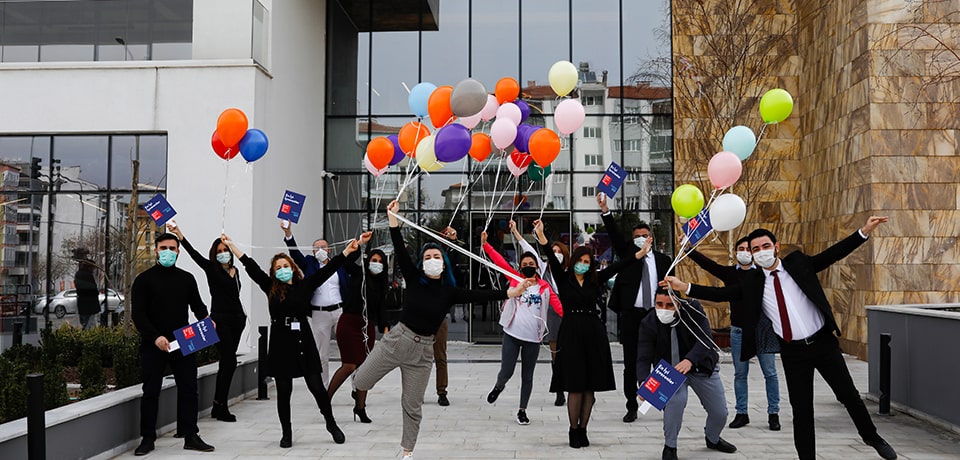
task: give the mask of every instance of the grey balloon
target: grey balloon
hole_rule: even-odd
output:
[[[483,84],[474,79],[468,78],[459,82],[454,88],[450,100],[451,108],[454,114],[459,117],[467,117],[475,115],[481,112],[487,101],[487,92]]]

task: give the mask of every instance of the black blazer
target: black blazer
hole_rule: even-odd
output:
[[[710,376],[719,363],[719,353],[707,345],[712,344],[711,327],[702,307],[696,300],[687,299],[691,307],[681,307],[678,311],[684,321],[676,325],[679,353],[680,359],[688,359],[693,365],[691,373]],[[661,323],[655,314],[647,314],[640,323],[637,348],[637,375],[638,383],[642,383],[648,376],[652,365],[656,364],[661,359],[671,362],[670,326]],[[695,309],[698,313],[691,314],[690,309]]]
[[[839,336],[841,332],[837,324],[830,305],[820,283],[817,274],[848,255],[866,241],[857,231],[817,255],[810,256],[798,250],[781,259],[782,266],[796,282],[805,295],[813,302],[824,317],[825,327]],[[695,298],[717,301],[738,301],[743,307],[744,318],[741,360],[744,361],[756,355],[757,348],[756,339],[756,327],[763,314],[762,306],[765,275],[760,269],[745,274],[739,283],[721,288],[691,285],[689,295]]]
[[[621,270],[617,277],[610,295],[608,307],[618,314],[621,310],[633,308],[642,283],[649,281],[644,279],[644,264],[632,264]],[[620,231],[612,214],[608,213],[601,216],[616,253],[621,259],[634,258],[634,254],[640,249],[634,245],[632,241],[628,242]],[[658,281],[664,279],[667,274],[667,270],[673,261],[670,257],[657,251],[653,251],[658,277]]]
[[[718,263],[707,257],[696,250],[693,250],[688,253],[689,258],[693,261],[701,268],[723,282],[725,286],[737,284],[741,281],[741,278],[751,270],[757,270],[756,268],[744,270],[740,269],[736,265],[732,266],[725,266]],[[734,300],[729,302],[731,316],[730,321],[732,326],[743,328],[744,321],[742,309],[739,301]]]

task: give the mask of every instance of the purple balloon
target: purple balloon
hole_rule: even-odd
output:
[[[472,144],[472,138],[470,130],[464,126],[459,124],[450,124],[438,130],[436,135],[434,149],[438,162],[447,163],[458,161],[468,154]]]
[[[528,152],[529,140],[533,133],[542,128],[527,124],[519,124],[517,131],[517,135],[514,142],[516,148],[520,151],[526,153]]]
[[[394,155],[389,164],[390,166],[395,165],[402,161],[405,157],[404,153],[401,149],[399,144],[398,135],[389,135],[388,138],[394,146]]]
[[[521,123],[529,117],[530,113],[530,108],[528,104],[524,101],[520,99],[518,99],[513,102],[521,111]]]

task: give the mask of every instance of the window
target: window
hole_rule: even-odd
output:
[[[583,138],[601,138],[602,128],[596,127],[583,127]]]
[[[582,101],[582,105],[587,106],[596,106],[603,105],[603,96],[585,96]]]
[[[582,196],[585,197],[593,197],[597,195],[597,188],[593,186],[584,186],[586,187],[582,187]]]
[[[603,165],[603,156],[599,154],[587,154],[589,155],[584,155],[585,165],[588,166]]]
[[[637,152],[641,151],[642,141],[641,139],[629,139],[622,141],[618,140],[614,140],[614,150],[617,151],[633,152]]]

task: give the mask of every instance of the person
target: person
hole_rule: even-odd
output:
[[[219,357],[219,366],[216,380],[211,417],[224,422],[236,422],[236,416],[229,411],[228,407],[230,386],[237,366],[236,356],[242,333],[246,325],[247,316],[240,299],[241,280],[230,249],[218,238],[213,241],[206,257],[199,253],[185,237],[177,224],[169,222],[167,226],[168,231],[176,235],[189,256],[204,271],[211,296],[211,317],[217,324],[217,333],[220,340],[216,345]]]
[[[754,262],[763,269],[747,273],[738,284],[719,288],[690,284],[669,275],[663,282],[673,289],[688,293],[691,297],[717,301],[740,301],[744,308],[745,318],[741,359],[749,359],[756,354],[756,327],[762,314],[769,318],[781,343],[781,357],[793,414],[794,443],[801,460],[816,458],[816,444],[813,399],[813,371],[818,371],[845,407],[863,441],[885,459],[897,459],[897,453],[879,434],[849,373],[837,337],[840,331],[829,302],[816,275],[848,255],[865,242],[875,228],[889,219],[885,216],[871,216],[859,230],[821,252],[811,256],[797,250],[781,258],[781,247],[775,235],[767,229],[756,229],[748,235]]]
[[[447,389],[449,381],[448,377],[447,354],[447,343],[449,332],[449,325],[445,317],[435,335],[436,339],[433,346],[434,354],[434,366],[436,370],[436,378],[435,380],[439,406],[450,406]],[[451,263],[451,268],[455,283],[459,285],[463,285],[463,277],[458,265],[458,255],[454,253],[448,253],[447,256]],[[454,243],[458,242],[456,230],[449,226],[440,233]],[[450,315],[452,320],[456,303],[451,309]]]
[[[156,237],[155,246],[156,264],[137,275],[131,287],[131,311],[133,322],[141,337],[141,375],[143,380],[140,412],[140,428],[142,439],[135,451],[135,456],[143,456],[155,449],[156,425],[159,408],[159,397],[165,369],[169,365],[173,373],[177,389],[177,429],[184,437],[184,449],[209,452],[215,449],[200,438],[197,424],[198,412],[198,399],[196,355],[170,352],[170,342],[175,340],[173,331],[188,325],[188,308],[198,320],[208,318],[208,310],[201,298],[196,281],[192,274],[175,266],[179,251],[179,241],[174,234],[164,233]]]
[[[595,400],[594,392],[615,390],[616,386],[613,373],[611,353],[605,327],[600,319],[597,300],[601,294],[601,284],[625,267],[638,261],[642,256],[639,250],[634,257],[625,258],[601,271],[596,271],[592,248],[581,246],[574,250],[571,260],[574,264],[571,271],[561,276],[555,274],[564,273],[562,263],[555,257],[548,257],[557,285],[561,303],[564,307],[564,318],[558,336],[557,368],[551,383],[551,391],[568,391],[567,403],[569,426],[569,445],[573,448],[588,447],[589,443],[586,430]],[[534,222],[534,231],[543,253],[551,252],[544,230],[542,221],[538,220]]]
[[[421,248],[418,262],[414,263],[405,247],[398,220],[399,204],[395,199],[387,206],[390,232],[400,272],[406,281],[406,287],[400,321],[385,335],[356,372],[353,382],[354,389],[358,391],[368,391],[389,372],[399,366],[402,375],[401,404],[403,411],[403,423],[401,444],[403,459],[411,459],[418,436],[422,412],[422,405],[432,365],[435,334],[452,306],[457,303],[498,301],[521,295],[526,288],[534,285],[535,281],[529,278],[514,288],[504,291],[485,291],[464,289],[456,287],[451,265],[444,251],[436,243],[427,243]]]
[[[731,351],[734,367],[735,416],[728,427],[735,429],[742,427],[750,423],[748,412],[748,376],[750,360],[741,360],[741,352],[743,337],[743,306],[737,301],[730,301],[730,335]],[[756,269],[749,247],[749,240],[743,236],[735,243],[737,264],[733,266],[722,266],[695,250],[689,253],[690,259],[703,269],[727,285],[737,284],[748,270]],[[778,432],[781,428],[779,417],[779,404],[780,396],[775,354],[771,352],[757,352],[757,358],[764,378],[767,402],[768,425],[770,430]],[[769,327],[757,330],[758,335],[763,331],[769,331],[772,335],[772,329]],[[765,324],[770,324],[768,318]]]
[[[94,274],[94,265],[92,261],[83,257],[78,262],[78,268],[74,278],[74,284],[76,292],[77,302],[77,308],[82,329],[91,329],[97,325],[97,317],[100,312],[99,292],[97,283]]]
[[[555,368],[557,348],[557,337],[561,326],[562,316],[562,304],[559,312],[552,308],[547,309],[547,330],[545,338],[551,350],[551,372],[556,373]],[[559,259],[565,271],[568,269],[570,251],[565,244],[559,241],[554,241],[551,246],[553,256]],[[539,250],[525,240],[517,228],[516,222],[512,220],[509,223],[509,228],[515,239],[520,245],[522,251],[539,255]],[[537,264],[540,277],[549,283],[553,293],[557,294],[556,282],[548,263]],[[556,391],[555,406],[563,406],[566,402],[564,391]],[[553,295],[555,299],[559,302],[559,296]]]
[[[638,405],[636,395],[638,387],[637,369],[632,363],[636,362],[637,338],[640,323],[654,308],[652,293],[656,291],[658,281],[666,275],[672,261],[670,257],[658,251],[652,250],[654,239],[650,226],[642,221],[633,228],[632,240],[628,242],[622,235],[618,225],[609,209],[606,196],[601,192],[596,198],[601,211],[601,216],[616,253],[621,259],[628,258],[638,250],[644,252],[643,261],[625,269],[616,278],[607,304],[610,309],[619,314],[620,338],[624,353],[623,392],[626,402],[626,413],[621,420],[625,423],[633,423],[637,418]]]
[[[346,263],[350,263],[357,258],[359,246],[369,240],[371,232],[362,234],[359,241],[352,239],[341,254],[330,260],[306,278],[291,258],[282,252],[272,256],[268,275],[261,269],[255,260],[241,252],[225,234],[220,238],[229,246],[235,257],[241,261],[248,275],[267,296],[271,322],[270,340],[267,359],[268,364],[268,375],[275,378],[277,392],[277,409],[282,431],[282,436],[279,444],[281,448],[292,448],[291,401],[294,378],[303,377],[307,386],[325,420],[327,430],[337,444],[345,443],[345,436],[336,423],[328,394],[321,378],[321,362],[308,319],[311,311],[310,298],[314,292]]]
[[[346,380],[363,362],[375,345],[377,329],[386,333],[387,327],[383,310],[388,283],[387,274],[385,268],[387,259],[385,253],[378,249],[373,249],[370,253],[365,265],[366,274],[360,268],[357,272],[350,266],[351,276],[350,300],[346,302],[338,324],[336,337],[342,364],[332,377],[328,392],[331,400],[338,389]],[[355,421],[358,417],[361,423],[372,423],[365,410],[367,391],[351,392],[355,403],[353,411]]]
[[[322,380],[325,386],[329,383],[329,358],[331,338],[336,337],[336,328],[342,313],[342,306],[344,301],[349,298],[350,275],[345,265],[317,288],[310,300],[312,311],[309,321],[322,362]],[[313,256],[308,258],[299,250],[288,221],[283,221],[280,226],[284,233],[284,242],[288,246],[290,255],[302,272],[304,277],[308,277],[329,262],[329,243],[324,239],[318,239],[313,242]]]
[[[663,409],[664,448],[662,454],[662,460],[677,460],[677,443],[688,398],[688,387],[695,391],[707,415],[704,429],[707,448],[726,453],[736,453],[736,447],[719,437],[728,416],[723,385],[719,373],[719,353],[710,336],[711,327],[702,306],[694,300],[682,300],[680,309],[665,289],[659,289],[655,295],[655,314],[647,315],[639,324],[636,368],[639,381],[643,383],[649,375],[651,367],[656,365],[661,359],[667,361],[687,378]],[[642,397],[634,396],[641,401]]]
[[[516,418],[517,424],[528,425],[530,421],[526,412],[533,386],[533,376],[547,322],[547,310],[553,310],[562,316],[562,309],[557,296],[553,293],[549,283],[539,276],[539,258],[534,252],[524,252],[519,259],[519,271],[515,270],[487,241],[487,234],[484,230],[481,234],[481,244],[484,251],[495,264],[518,277],[526,279],[536,279],[537,285],[531,286],[520,297],[504,301],[500,322],[504,332],[501,354],[501,366],[494,387],[487,396],[487,403],[494,404],[515,370],[517,359],[522,353],[522,367],[519,409]],[[515,278],[510,278],[510,287],[520,284]]]

